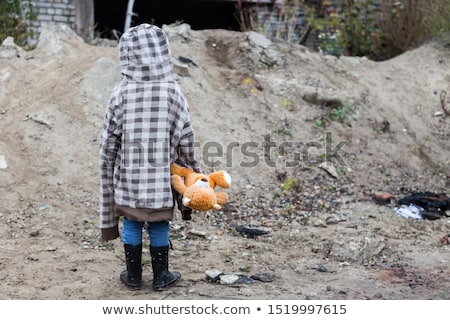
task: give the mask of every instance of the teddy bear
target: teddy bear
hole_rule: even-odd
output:
[[[231,176],[226,171],[222,170],[213,172],[208,175],[200,173],[197,173],[190,169],[176,164],[171,164],[171,183],[174,189],[180,193],[183,196],[182,201],[183,205],[197,211],[219,210],[228,200],[228,195],[224,192],[215,191],[214,188],[218,186],[225,189],[230,187],[231,183]]]

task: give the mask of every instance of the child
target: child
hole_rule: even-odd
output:
[[[105,115],[101,138],[100,153],[100,224],[102,239],[106,241],[119,237],[118,225],[119,217],[124,216],[122,235],[126,261],[126,270],[119,275],[121,280],[129,289],[141,289],[142,228],[146,224],[149,234],[154,290],[163,290],[179,281],[182,275],[178,272],[169,272],[168,267],[169,235],[169,221],[173,219],[174,199],[180,196],[173,194],[170,182],[170,163],[175,162],[187,166],[198,172],[198,165],[194,155],[194,134],[187,102],[174,78],[170,48],[166,34],[158,27],[145,23],[130,29],[122,35],[119,44],[120,67],[124,79],[113,89]]]

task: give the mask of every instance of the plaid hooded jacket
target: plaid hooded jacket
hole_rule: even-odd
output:
[[[132,28],[122,35],[119,44],[120,67],[124,78],[112,90],[105,116],[102,130],[99,156],[100,174],[100,226],[102,233],[106,229],[114,230],[113,238],[118,237],[118,215],[114,211],[115,205],[131,208],[160,209],[174,209],[173,196],[170,181],[170,164],[176,161],[192,168],[198,168],[194,155],[194,134],[187,102],[174,78],[173,67],[168,39],[165,33],[158,27],[146,23]]]

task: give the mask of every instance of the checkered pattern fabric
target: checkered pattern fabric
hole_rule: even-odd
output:
[[[124,76],[121,82],[112,91],[104,119],[101,138],[100,153],[100,229],[117,226],[118,220],[114,213],[114,204],[134,208],[173,208],[173,198],[170,180],[170,164],[175,161],[194,168],[198,167],[194,154],[194,134],[187,102],[174,78],[169,43],[165,34],[159,27],[143,24],[128,30],[121,38],[119,45],[121,71]]]

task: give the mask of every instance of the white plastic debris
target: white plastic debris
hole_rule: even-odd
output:
[[[413,204],[411,204],[407,207],[395,207],[394,210],[396,213],[406,218],[421,219],[423,219],[421,213],[424,209],[420,207]]]

